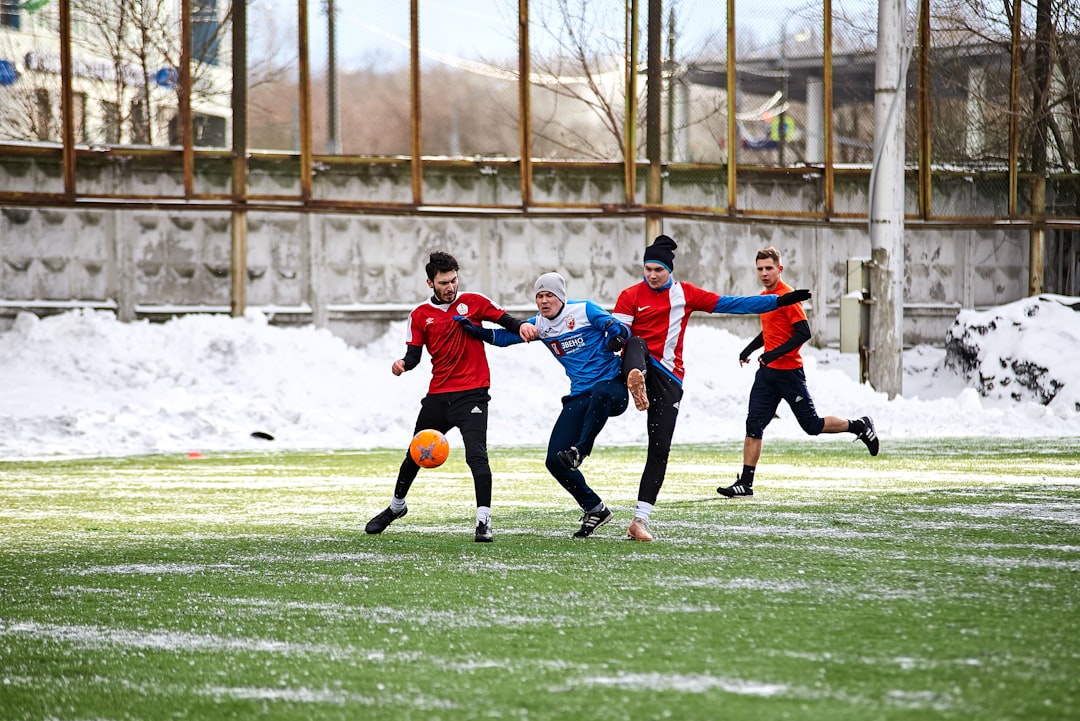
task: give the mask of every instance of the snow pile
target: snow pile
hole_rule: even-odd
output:
[[[1080,385],[1074,381],[1080,342],[1080,299],[1054,295],[1042,295],[1023,299],[985,311],[962,310],[946,336],[946,365],[960,373],[983,397],[1016,401],[1032,401],[1051,406],[1061,406],[1080,411]]]
[[[190,315],[162,324],[118,322],[111,313],[74,311],[44,319],[23,313],[0,341],[0,458],[291,449],[405,448],[431,374],[427,357],[412,371],[395,378],[389,366],[404,354],[405,323],[400,321],[362,348],[351,347],[325,329],[275,327],[256,311],[241,319],[218,315]],[[808,384],[820,414],[853,418],[871,414],[887,450],[889,438],[938,438],[950,436],[1057,437],[1080,434],[1080,414],[1074,401],[1080,382],[1080,335],[1073,324],[1078,314],[1057,302],[1040,304],[1038,312],[1027,314],[1023,303],[1000,310],[1020,323],[996,321],[1007,328],[1009,342],[983,343],[977,357],[986,368],[1012,368],[1015,360],[1038,361],[1058,391],[1050,404],[1002,392],[985,398],[947,363],[944,349],[922,346],[904,354],[904,395],[891,400],[858,381],[857,356],[804,347]],[[691,325],[685,341],[686,383],[674,440],[679,443],[739,442],[745,435],[746,402],[756,369],[738,365],[738,354],[749,340],[712,327]],[[540,343],[488,349],[492,376],[489,445],[545,445],[569,384],[560,366]],[[645,417],[631,406],[624,415],[610,420],[599,440],[604,446],[646,443]],[[785,405],[767,430],[767,438],[806,438]],[[824,436],[819,442],[850,443],[850,435]],[[253,432],[274,436],[272,442],[252,436]],[[1021,387],[1020,381],[1009,380],[1008,391]],[[453,430],[450,444],[461,443]]]

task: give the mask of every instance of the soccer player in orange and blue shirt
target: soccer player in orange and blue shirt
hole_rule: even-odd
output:
[[[740,353],[739,362],[744,365],[750,362],[750,354],[760,348],[766,349],[759,357],[759,366],[750,394],[743,453],[743,469],[732,485],[718,488],[717,492],[726,497],[752,496],[755,471],[760,457],[764,430],[773,418],[781,400],[788,404],[803,430],[810,435],[850,432],[865,444],[872,456],[878,455],[879,443],[872,420],[869,416],[848,420],[833,416],[819,417],[807,387],[800,348],[812,335],[801,303],[780,306],[776,311],[761,315],[762,331]],[[786,296],[794,290],[781,279],[783,268],[779,251],[774,246],[758,251],[756,258],[756,272],[764,288],[762,295]]]

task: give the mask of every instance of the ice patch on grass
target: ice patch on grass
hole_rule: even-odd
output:
[[[83,569],[66,569],[70,573],[81,576],[102,574],[123,575],[167,575],[171,574],[186,575],[193,575],[210,571],[221,571],[236,572],[242,568],[234,564],[223,564],[160,563],[158,564],[123,564],[100,566],[93,566]]]
[[[916,513],[952,514],[975,518],[1010,519],[1015,517],[1080,525],[1080,505],[1070,502],[1061,502],[1056,500],[1038,504],[1020,503],[995,503],[988,505],[975,505],[911,508],[909,512]]]
[[[248,687],[232,687],[212,686],[199,690],[200,694],[212,697],[217,700],[229,699],[312,704],[330,704],[342,706],[353,704],[368,706],[382,706],[395,704],[415,709],[427,710],[436,709],[447,710],[459,708],[457,704],[445,699],[434,699],[422,696],[408,696],[399,693],[386,697],[375,698],[340,690],[329,689]]]
[[[950,560],[975,566],[982,566],[998,570],[1037,569],[1049,569],[1065,571],[1080,571],[1080,559],[1072,561],[1056,559],[1011,558],[972,556],[953,556]]]
[[[614,676],[586,676],[573,682],[569,687],[551,689],[555,691],[567,691],[572,687],[589,686],[597,686],[656,692],[671,691],[702,693],[715,689],[735,694],[765,697],[770,697],[786,693],[788,689],[787,685],[725,678],[708,675],[687,674],[639,673],[621,673]]]
[[[197,691],[203,695],[210,696],[219,701],[225,699],[273,701],[283,701],[293,703],[310,703],[344,705],[348,703],[356,703],[366,705],[374,705],[379,702],[375,699],[339,690],[300,688],[233,687],[212,686]]]
[[[776,593],[785,593],[803,591],[809,588],[809,584],[803,582],[783,581],[774,579],[754,578],[729,578],[707,577],[698,578],[684,577],[680,578],[676,577],[670,579],[667,585],[688,588],[708,588],[734,591],[739,590],[766,591]]]
[[[947,699],[936,693],[929,691],[915,691],[891,690],[886,695],[886,699],[891,705],[911,709],[931,709],[942,712],[952,709],[952,703]]]
[[[34,622],[22,622],[6,623],[0,619],[0,636],[23,636],[69,643],[82,648],[94,648],[123,647],[172,651],[242,651],[293,654],[316,653],[339,656],[343,654],[343,649],[319,644],[294,643],[268,639],[224,638],[219,636],[163,630],[159,631],[143,631],[83,625],[46,624]]]

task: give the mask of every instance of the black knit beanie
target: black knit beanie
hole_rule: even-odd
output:
[[[645,249],[643,264],[651,262],[657,263],[663,265],[669,272],[673,271],[674,251],[677,247],[676,243],[673,239],[666,235],[658,235],[652,244]]]

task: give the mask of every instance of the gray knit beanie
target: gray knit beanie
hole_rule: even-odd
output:
[[[538,293],[542,291],[547,291],[553,294],[562,302],[566,303],[566,288],[565,279],[559,274],[555,272],[549,272],[543,274],[535,281],[534,292]]]

